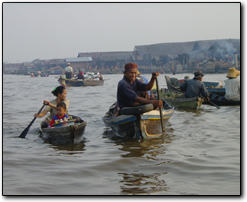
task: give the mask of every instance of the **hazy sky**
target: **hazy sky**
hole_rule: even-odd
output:
[[[214,39],[240,39],[240,3],[173,3],[3,3],[3,62],[13,63],[20,62],[31,61],[35,59],[50,59],[72,57],[77,57],[79,52],[125,51],[132,51],[135,45],[144,45],[171,42],[179,42]]]

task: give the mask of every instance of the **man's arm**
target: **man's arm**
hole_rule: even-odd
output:
[[[157,77],[157,75],[158,77],[160,73],[158,72],[153,72],[152,75],[151,79],[147,85],[146,84],[145,90],[147,91],[151,90],[154,84],[155,80]]]
[[[152,100],[144,98],[137,96],[135,100],[135,102],[137,102],[141,104],[153,104],[154,108],[161,107],[163,106],[163,102],[160,100]]]

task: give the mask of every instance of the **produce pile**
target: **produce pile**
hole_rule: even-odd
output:
[[[180,99],[185,97],[184,94],[184,93],[177,91],[168,91],[164,92],[161,92],[161,97],[165,99],[170,100]]]

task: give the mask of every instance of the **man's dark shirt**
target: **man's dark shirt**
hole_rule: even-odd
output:
[[[186,91],[185,94],[185,96],[186,98],[190,98],[198,96],[202,96],[206,98],[210,96],[209,95],[208,91],[205,86],[204,83],[197,79],[190,79],[192,80],[188,80],[181,85],[180,88],[182,91]]]
[[[129,80],[124,76],[122,80],[119,81],[117,91],[117,102],[120,109],[124,107],[132,107],[135,99],[136,99],[137,95],[137,91],[145,91],[145,88],[147,84],[142,83],[137,79],[131,84]]]
[[[79,73],[77,79],[84,79],[84,75],[80,74]]]

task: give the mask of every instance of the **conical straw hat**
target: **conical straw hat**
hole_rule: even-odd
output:
[[[240,71],[237,70],[233,67],[232,67],[228,69],[228,73],[226,77],[231,78],[235,78],[239,76],[240,75]]]

